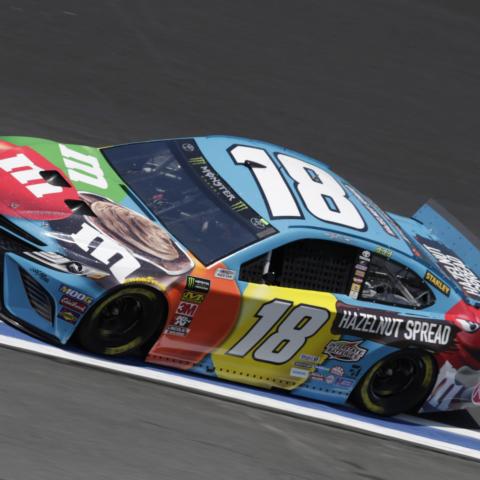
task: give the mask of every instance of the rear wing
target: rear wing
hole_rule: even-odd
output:
[[[420,222],[431,231],[445,249],[431,245],[423,245],[435,258],[440,268],[446,272],[461,288],[465,294],[476,302],[480,302],[480,256],[480,239],[471,232],[451,214],[434,200],[430,200],[411,217]]]

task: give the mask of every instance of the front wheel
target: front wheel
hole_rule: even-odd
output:
[[[372,413],[384,416],[389,416],[417,409],[426,398],[433,387],[437,372],[436,364],[432,356],[427,352],[419,350],[407,349],[388,356],[376,363],[366,374],[352,394],[351,400],[359,407]]]
[[[166,316],[166,304],[165,299],[151,289],[140,286],[133,286],[121,289],[98,303],[80,324],[76,332],[76,339],[83,348],[93,353],[111,356],[124,355],[141,349],[152,342],[162,329]]]

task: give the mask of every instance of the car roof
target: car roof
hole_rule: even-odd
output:
[[[238,195],[280,232],[294,234],[286,236],[305,237],[324,237],[343,243],[362,243],[367,242],[381,246],[385,246],[411,257],[413,256],[411,244],[396,222],[367,197],[360,193],[354,186],[331,170],[328,165],[305,155],[280,146],[261,141],[231,136],[212,135],[203,137],[195,137],[198,146],[203,155],[212,166]],[[359,230],[336,224],[323,221],[312,215],[299,198],[300,208],[304,218],[271,218],[266,202],[250,168],[239,168],[229,152],[237,145],[259,148],[265,150],[273,160],[277,154],[288,155],[325,170],[341,184],[350,200],[355,206],[361,215],[366,225],[365,230]],[[297,192],[295,182],[287,175],[283,175],[292,192]]]

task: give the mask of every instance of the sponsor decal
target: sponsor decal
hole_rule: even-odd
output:
[[[0,159],[0,169],[7,173],[19,183],[24,186],[36,199],[40,199],[47,195],[62,193],[65,188],[53,185],[45,181],[41,174],[44,169],[37,165],[28,157],[23,153],[19,153],[10,157]],[[14,201],[10,206],[12,208],[17,208]]]
[[[308,378],[310,374],[311,373],[307,370],[305,370],[297,368],[291,368],[290,372],[290,376],[292,377],[303,378]]]
[[[392,223],[396,227],[397,231],[402,239],[409,247],[413,254],[417,257],[422,257],[422,255],[416,247],[412,241],[406,234],[403,230],[402,228],[393,218],[389,217],[391,219]]]
[[[194,140],[190,138],[188,141],[176,142],[177,146],[181,148],[190,168],[190,171],[224,206],[234,212],[237,217],[243,220],[245,224],[256,237],[260,239],[276,234],[277,230],[249,206],[246,202],[242,200],[228,183],[215,171],[206,158],[202,157],[200,152]],[[193,150],[185,150],[182,145],[187,143],[193,146]]]
[[[307,361],[307,362],[316,363],[319,361],[319,357],[318,356],[302,353],[300,356],[300,360]]]
[[[429,271],[425,272],[424,280],[431,284],[445,295],[448,296],[450,295],[450,287],[449,287],[441,280],[431,272]]]
[[[189,159],[189,163],[192,165],[206,165],[207,162],[206,162],[205,158],[201,157],[193,157]]]
[[[383,256],[388,258],[392,257],[393,253],[393,251],[387,248],[381,246],[377,246],[379,247],[376,247],[375,252],[376,253]]]
[[[233,280],[235,279],[236,271],[220,268],[215,271],[214,276],[217,278],[228,280]]]
[[[182,300],[188,302],[196,303],[197,304],[201,304],[205,299],[206,295],[202,293],[198,292],[190,291],[184,291],[182,295]]]
[[[317,381],[324,382],[325,380],[325,375],[321,373],[319,373],[313,372],[312,374],[311,372],[310,378]]]
[[[67,296],[85,303],[89,305],[93,302],[93,298],[66,285],[62,285],[58,288],[63,294]]]
[[[326,375],[330,373],[330,368],[323,366],[318,366],[317,369],[317,373],[321,374]]]
[[[43,282],[48,283],[50,279],[46,273],[36,268],[32,268],[29,270],[43,281]]]
[[[361,341],[331,341],[325,346],[324,353],[331,359],[347,362],[357,362],[364,357],[368,350],[366,348],[360,347]]]
[[[195,146],[191,143],[187,142],[182,144],[182,149],[187,152],[191,152],[195,151]]]
[[[335,376],[330,374],[325,377],[325,382],[328,384],[333,384],[335,381]]]
[[[360,293],[361,285],[357,283],[353,283],[351,289],[351,293],[354,293],[358,295],[359,291]]]
[[[146,277],[134,277],[128,278],[123,281],[123,284],[129,284],[138,283],[151,285],[163,291],[165,290],[165,286],[160,282],[153,277],[149,276],[144,276]]]
[[[76,323],[79,318],[79,314],[73,311],[69,310],[65,308],[63,308],[58,312],[58,317],[69,323],[74,324]]]
[[[344,369],[343,367],[339,365],[334,365],[336,366],[331,367],[330,372],[335,375],[339,376],[343,376],[344,374]]]
[[[84,313],[88,307],[88,305],[78,300],[72,298],[66,295],[63,295],[60,300],[60,304],[68,308],[76,311],[80,313]]]
[[[127,277],[140,268],[140,264],[130,251],[108,236],[102,233],[87,223],[83,222],[78,232],[72,234],[71,236],[76,245],[82,249],[82,250],[109,267],[112,273],[119,281],[123,282]],[[111,263],[112,259],[116,260]]]
[[[257,228],[261,230],[265,229],[270,224],[266,220],[260,217],[253,217],[250,219],[250,223]]]
[[[381,209],[373,202],[369,199],[365,197],[361,194],[356,189],[349,185],[345,185],[347,189],[351,192],[376,220],[384,231],[389,235],[393,237],[398,238],[398,237],[391,225],[391,221]]]
[[[209,280],[191,276],[187,277],[186,289],[189,290],[198,292],[203,293],[208,293],[210,288],[210,282]]]
[[[193,317],[195,314],[197,310],[199,305],[195,303],[185,302],[186,301],[181,301],[178,306],[176,310],[176,314],[184,315],[189,317]]]
[[[185,315],[176,315],[174,320],[173,325],[183,327],[189,327],[192,321],[192,318]]]
[[[461,259],[455,256],[454,252],[443,245],[437,242],[420,237],[417,238],[423,246],[436,260],[441,269],[460,286],[465,295],[470,296],[480,301],[480,280],[476,274],[470,269],[465,264]]]
[[[337,312],[332,329],[333,334],[347,334],[361,337],[392,345],[407,345],[411,343],[419,344],[434,349],[443,349],[452,343],[456,332],[453,325],[443,321],[406,317],[395,312],[393,312],[353,307],[338,304]]]
[[[354,380],[347,378],[346,378],[341,377],[336,379],[336,385],[341,387],[350,388],[353,386],[354,382]]]
[[[365,262],[370,262],[371,258],[371,252],[370,252],[366,250],[362,251],[359,257],[359,259]]]
[[[78,181],[101,189],[108,189],[108,184],[98,159],[94,156],[78,152],[66,146],[61,144],[59,148],[65,164],[69,178],[74,182]]]
[[[190,330],[189,328],[175,325],[170,325],[165,329],[165,333],[170,335],[177,336],[187,336]]]
[[[294,363],[295,367],[306,369],[310,369],[315,367],[314,366],[312,363],[306,362],[301,362],[299,361]]]
[[[371,251],[364,250],[359,254],[355,267],[354,276],[352,282],[352,284],[350,289],[349,296],[354,299],[358,299],[364,280],[369,263],[371,259]]]
[[[348,376],[354,378],[354,379],[357,378],[361,371],[361,366],[359,365],[353,365],[349,368],[348,375]]]
[[[322,382],[326,382],[325,381],[326,376],[330,374],[330,369],[327,367],[321,366],[316,367],[316,371],[311,373],[310,377],[315,380]]]
[[[336,233],[337,232],[326,232],[325,235],[330,238],[336,240],[347,243],[352,241],[353,240],[349,237],[345,235]]]

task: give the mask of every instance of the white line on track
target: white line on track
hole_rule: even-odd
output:
[[[402,414],[403,415],[398,415],[394,418],[408,422],[412,422],[416,424],[425,426],[438,431],[459,435],[477,440],[480,440],[480,431],[466,429],[466,428],[455,427],[450,425],[446,425],[435,421],[420,417],[413,417],[408,415]]]
[[[69,351],[33,340],[18,338],[0,333],[0,345],[24,351],[31,352],[50,357],[59,358],[76,363],[105,370],[124,374],[194,391],[200,392],[235,401],[266,408],[272,410],[304,417],[331,424],[341,425],[342,427],[398,440],[444,452],[458,455],[472,459],[480,460],[480,451],[460,445],[402,431],[391,427],[387,427],[369,422],[368,418],[361,420],[347,416],[318,409],[263,395],[259,393],[245,391],[222,385],[154,368],[127,365],[97,358]],[[461,434],[479,440],[480,435],[476,432],[446,426],[426,420],[422,420],[404,415],[397,418],[408,422],[420,424],[442,431]]]

